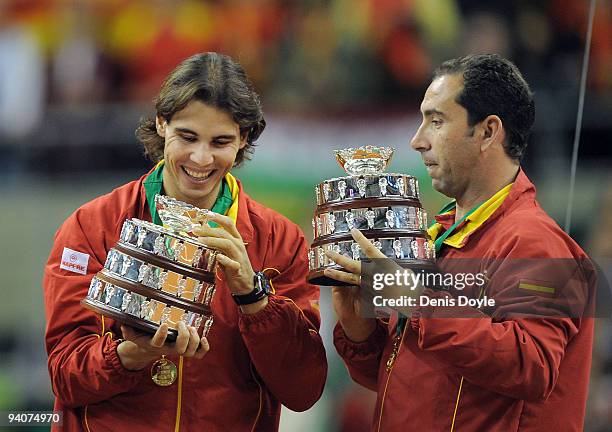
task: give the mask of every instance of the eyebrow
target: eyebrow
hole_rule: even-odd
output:
[[[425,110],[423,113],[424,116],[427,117],[434,115],[444,116],[444,113],[436,109],[427,109],[429,110]]]
[[[190,129],[181,127],[176,127],[175,130],[180,133],[184,133],[193,135],[197,136],[198,134]],[[221,134],[223,135],[218,135],[213,138],[217,139],[235,139],[237,135],[233,134]]]
[[[178,132],[185,133],[186,133],[194,135],[197,135],[197,133],[187,128],[178,127],[174,129]]]

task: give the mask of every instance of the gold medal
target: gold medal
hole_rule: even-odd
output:
[[[177,377],[177,368],[175,364],[164,356],[158,360],[152,365],[151,372],[151,377],[154,383],[160,386],[166,387],[172,385],[175,381]]]

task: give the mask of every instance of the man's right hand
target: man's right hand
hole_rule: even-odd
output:
[[[366,318],[365,313],[362,309],[363,301],[360,295],[360,287],[354,286],[342,286],[338,287],[332,287],[332,302],[340,323],[347,337],[354,342],[363,342],[373,333],[376,327],[376,319],[372,318]]]
[[[204,336],[200,338],[195,327],[187,326],[182,322],[179,322],[178,329],[178,335],[174,343],[165,343],[168,332],[168,328],[167,324],[161,324],[156,332],[152,337],[146,334],[141,333],[127,326],[121,326],[124,341],[117,346],[117,353],[123,366],[129,370],[139,370],[147,367],[150,363],[164,355],[168,356],[173,355],[177,355],[201,359],[209,350],[209,345],[207,340]]]
[[[325,269],[324,274],[328,277],[354,286],[344,286],[332,287],[332,302],[340,323],[347,337],[354,342],[363,342],[373,333],[376,327],[376,318],[366,318],[368,311],[362,309],[366,305],[360,294],[361,272],[361,262],[332,251],[326,251],[327,256],[343,268],[343,270],[331,269],[332,268]],[[371,245],[367,239],[366,242]]]

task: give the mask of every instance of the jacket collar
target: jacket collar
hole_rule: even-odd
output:
[[[497,211],[492,215],[491,219],[502,215],[514,205],[518,202],[529,201],[534,201],[536,197],[536,190],[535,186],[526,175],[521,167],[507,198]]]
[[[531,200],[535,200],[536,191],[535,187],[520,167],[519,172],[508,193],[501,204],[484,220],[475,224],[476,226],[463,233],[461,231],[467,228],[468,221],[465,221],[457,227],[456,233],[449,237],[450,245],[456,248],[461,247],[468,243],[469,237],[480,230],[485,226],[498,218],[503,216],[506,212],[519,202]],[[439,214],[434,217],[439,225],[435,224],[428,230],[431,236],[435,238],[444,230],[449,229],[454,222],[454,202],[443,208]]]
[[[249,203],[240,180],[236,179],[237,183],[239,187],[238,206],[238,214],[236,226],[243,239],[244,242],[248,244],[253,241],[253,234],[254,230],[249,209]]]

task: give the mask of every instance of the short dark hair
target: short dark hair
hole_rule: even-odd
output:
[[[234,166],[238,166],[253,153],[256,140],[264,130],[266,124],[259,97],[242,67],[229,56],[213,52],[195,54],[180,63],[168,76],[163,83],[159,93],[154,100],[156,115],[169,122],[175,114],[183,109],[194,99],[228,112],[239,126],[241,134],[247,134],[247,145],[238,151]],[[143,146],[145,155],[154,162],[162,160],[164,151],[164,139],[158,135],[154,118],[141,118],[135,134]]]
[[[508,60],[496,54],[479,54],[466,56],[446,61],[435,70],[434,79],[444,75],[462,74],[463,80],[463,88],[455,101],[468,111],[468,125],[473,126],[484,119],[489,115],[495,115],[499,116],[508,134],[504,147],[509,157],[520,160],[527,146],[527,141],[535,119],[535,105],[532,91],[516,66]]]

